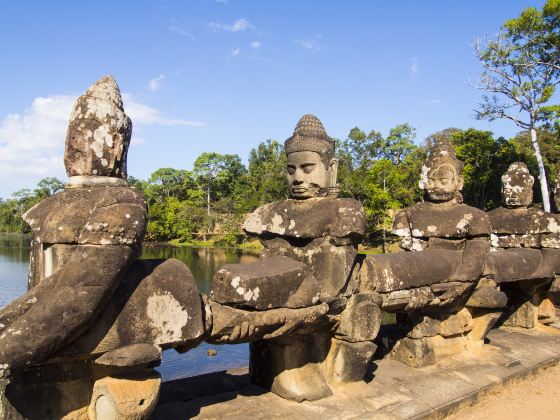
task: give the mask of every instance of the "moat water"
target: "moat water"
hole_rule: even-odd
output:
[[[165,351],[162,363],[158,369],[165,381],[245,366],[248,364],[249,352],[247,344],[227,345],[212,345],[203,342],[200,346],[183,354],[170,350]],[[212,276],[222,265],[230,263],[245,263],[255,261],[258,256],[237,250],[228,249],[157,246],[157,247],[144,247],[141,258],[152,259],[176,258],[188,265],[196,280],[198,288],[201,293],[208,293],[210,288],[210,281]],[[0,235],[0,307],[4,306],[25,292],[27,288],[27,280],[29,261],[29,253],[28,242],[26,238],[12,235]],[[211,348],[217,350],[217,355],[208,357],[207,351]]]

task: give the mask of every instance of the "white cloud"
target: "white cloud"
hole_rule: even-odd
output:
[[[20,175],[34,174],[43,176],[60,169],[63,164],[62,160],[65,135],[71,110],[76,97],[69,95],[56,95],[48,97],[39,97],[34,99],[30,107],[21,114],[9,114],[0,121],[0,174],[5,176],[9,174]]]
[[[168,30],[169,30],[180,35],[191,39],[194,40],[196,39],[194,35],[186,29],[180,26],[176,20],[172,19],[169,26],[168,25]]]
[[[217,3],[223,4],[225,4],[223,5],[228,4],[228,0],[216,0]]]
[[[239,55],[240,53],[240,48],[235,48],[230,51],[230,57],[235,57]]]
[[[430,100],[429,100],[424,103],[426,104],[437,104],[442,102],[442,99],[438,98]]]
[[[322,50],[322,46],[319,43],[320,38],[321,40],[321,35],[317,35],[315,36],[310,38],[306,38],[296,39],[294,42],[300,47],[310,51],[315,51],[317,52]]]
[[[165,74],[160,74],[160,75],[154,78],[149,80],[148,85],[148,89],[152,92],[154,92],[162,88],[162,82],[165,78]]]
[[[248,29],[252,29],[255,30],[255,28],[246,18],[241,18],[236,21],[232,24],[225,24],[217,22],[210,22],[208,25],[211,30],[215,31],[238,32],[244,31]]]
[[[180,126],[201,127],[205,125],[203,122],[180,119],[175,119],[166,117],[157,109],[141,103],[134,100],[130,94],[125,93],[123,96],[123,100],[125,112],[129,115],[135,125],[148,125],[171,126]]]
[[[410,68],[410,70],[412,78],[415,78],[417,74],[419,71],[419,63],[417,58],[413,58],[412,60],[412,64]]]
[[[262,46],[261,42],[257,41],[254,41],[250,43],[250,47],[254,49],[258,49]]]
[[[10,180],[14,177],[29,176],[53,176],[63,172],[63,159],[64,145],[69,117],[77,95],[54,95],[46,97],[36,97],[29,108],[20,113],[9,114],[0,120],[0,180]],[[157,109],[136,101],[129,95],[123,93],[124,107],[136,127],[146,125],[199,127],[204,126],[203,122],[169,118],[165,116]],[[140,144],[146,140],[136,138],[133,131],[132,144]]]

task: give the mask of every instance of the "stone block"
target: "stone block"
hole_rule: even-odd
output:
[[[352,342],[348,342],[334,338],[331,343],[331,347],[325,363],[326,376],[329,384],[341,384],[351,382],[355,382],[363,380],[366,371],[370,365],[377,346],[372,341]]]
[[[507,315],[505,320],[503,323],[504,326],[508,326],[526,328],[528,329],[535,328],[538,324],[539,307],[529,301],[523,303],[517,307]]]
[[[112,419],[133,420],[140,420],[149,418],[157,403],[161,382],[161,377],[158,372],[152,371],[135,375],[115,377],[105,377],[96,381],[93,387],[93,393],[87,414],[89,420],[108,420]]]
[[[432,317],[416,314],[411,314],[409,320],[412,324],[412,329],[408,332],[407,337],[415,339],[419,339],[425,337],[431,337],[439,334],[441,321]]]
[[[330,396],[332,392],[324,376],[322,364],[326,357],[330,343],[328,336],[321,337],[315,334],[300,335],[294,334],[285,341],[271,340],[256,341],[251,343],[250,361],[250,370],[251,382],[272,392],[283,398],[298,402],[318,400]]]
[[[468,343],[464,336],[460,336],[445,338],[440,335],[432,337],[426,337],[419,339],[414,339],[406,337],[399,340],[391,350],[389,357],[400,362],[412,367],[422,367],[434,364],[442,358],[458,354],[468,349]]]
[[[379,331],[381,323],[381,312],[378,305],[374,303],[372,294],[360,293],[355,295],[350,299],[346,308],[341,315],[340,324],[336,332],[337,337],[345,341],[351,342],[370,341],[375,339]]]
[[[507,301],[507,295],[494,287],[488,286],[482,286],[475,289],[473,293],[470,297],[466,304],[467,307],[476,308],[505,308]]]
[[[549,298],[544,298],[541,302],[538,307],[538,319],[540,323],[547,325],[556,322],[557,317],[556,316],[556,308],[553,303]]]
[[[282,307],[289,308],[300,308],[315,305],[319,298],[319,286],[314,276],[306,265],[283,256],[275,256],[261,259],[251,264],[227,264],[215,273],[212,282],[212,288],[210,294],[211,299],[220,304],[229,305],[258,310],[263,310]]]
[[[467,309],[463,308],[457,313],[449,316],[441,321],[440,328],[440,334],[444,337],[448,337],[457,335],[462,334],[469,331],[473,328],[473,322],[472,317],[470,313]]]

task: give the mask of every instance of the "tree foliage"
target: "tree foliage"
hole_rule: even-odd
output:
[[[534,8],[526,8],[519,17],[506,21],[497,36],[488,38],[483,42],[478,40],[475,46],[475,52],[483,68],[478,87],[486,91],[476,112],[477,118],[490,120],[501,119],[509,119],[522,129],[531,131],[531,143],[537,163],[544,210],[549,212],[550,206],[546,173],[536,129],[540,123],[549,121],[552,115],[558,112],[558,106],[551,103],[557,86],[560,82],[560,53],[559,47],[560,18],[560,6],[558,0],[548,0],[542,11]]]

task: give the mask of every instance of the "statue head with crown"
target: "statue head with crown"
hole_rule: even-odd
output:
[[[292,136],[285,141],[285,150],[287,157],[287,175],[290,197],[296,199],[305,199],[317,197],[336,196],[338,192],[336,178],[337,178],[338,162],[334,157],[335,143],[327,134],[320,120],[315,115],[307,114],[302,117],[297,124]]]
[[[418,187],[424,189],[424,197],[425,201],[442,204],[447,203],[451,204],[462,201],[462,197],[460,193],[464,184],[462,173],[464,163],[457,158],[452,144],[447,140],[440,140],[430,148],[427,158],[422,168],[422,177]]]

